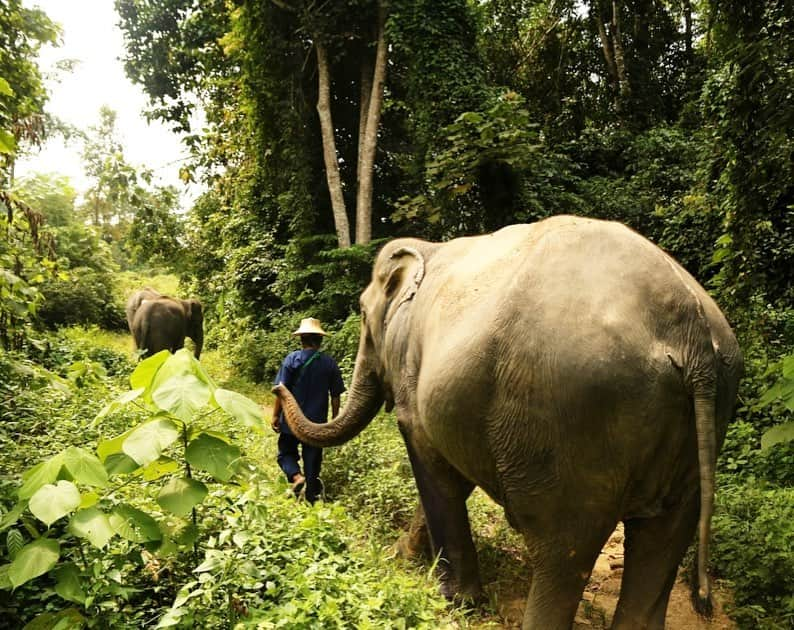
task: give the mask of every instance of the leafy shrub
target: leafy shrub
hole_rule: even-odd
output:
[[[97,338],[103,333],[95,326],[62,328],[49,336],[42,345],[43,349],[33,355],[43,366],[64,376],[75,362],[91,361],[100,364],[109,376],[124,376],[129,375],[133,368],[129,354],[106,346],[97,344]]]
[[[735,609],[732,614],[742,628],[790,628],[794,618],[794,488],[767,489],[756,483],[745,486],[729,486],[721,488],[717,496],[717,508],[714,518],[713,558],[717,573],[731,581],[734,588]]]
[[[342,506],[319,503],[312,507],[283,497],[284,482],[274,488],[260,480],[246,492],[231,492],[220,520],[220,527],[207,542],[202,563],[194,569],[192,579],[183,586],[161,623],[193,628],[196,622],[213,627],[233,626],[238,621],[243,627],[270,628],[436,628],[449,626],[451,619],[434,583],[426,578],[401,571],[399,565],[384,558],[384,551],[374,546],[362,549],[353,536],[358,527]]]
[[[112,277],[107,273],[83,267],[70,270],[66,279],[49,280],[40,287],[44,300],[39,312],[39,319],[50,328],[79,324],[86,325],[95,324],[105,328],[118,330],[126,328],[126,321],[123,310],[114,300]]]
[[[1,517],[0,531],[8,530],[4,564],[0,564],[0,590],[13,590],[39,579],[53,588],[61,598],[81,605],[87,614],[94,617],[108,611],[119,611],[113,600],[137,592],[134,580],[122,579],[119,567],[110,572],[110,582],[103,577],[115,555],[130,573],[141,574],[127,565],[157,564],[182,549],[193,547],[197,535],[188,517],[205,498],[211,481],[227,482],[243,469],[240,449],[219,431],[217,418],[208,418],[220,409],[246,427],[262,426],[262,411],[256,403],[236,393],[217,387],[187,349],[172,355],[165,350],[139,363],[129,380],[133,387],[104,408],[97,420],[135,403],[141,410],[143,420],[116,437],[99,441],[95,452],[73,445],[27,469],[16,492],[16,504]],[[137,485],[140,493],[133,499],[128,491]],[[89,545],[102,553],[85,553]],[[79,431],[76,437],[85,439],[85,431]]]

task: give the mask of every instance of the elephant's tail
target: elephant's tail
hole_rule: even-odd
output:
[[[710,617],[712,613],[711,587],[707,570],[708,565],[711,523],[714,507],[716,452],[716,378],[712,370],[712,378],[696,378],[693,383],[694,409],[697,439],[700,485],[700,510],[698,528],[697,581],[693,581],[693,603],[696,611],[703,616]]]
[[[691,299],[686,301],[690,331],[684,337],[688,340],[681,349],[677,361],[672,353],[668,355],[676,366],[682,370],[684,380],[692,396],[697,440],[698,464],[700,485],[700,506],[698,528],[697,581],[693,580],[692,600],[695,610],[704,617],[711,616],[713,609],[708,569],[711,520],[714,510],[715,478],[717,451],[717,373],[719,358],[719,344],[713,335],[710,323],[700,296],[687,279],[686,274],[670,257],[664,254],[665,260]]]

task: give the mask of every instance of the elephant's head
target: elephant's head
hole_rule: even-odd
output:
[[[183,307],[185,311],[186,327],[186,335],[192,339],[195,347],[194,354],[197,359],[199,358],[203,347],[203,311],[201,303],[197,300],[191,299],[189,300],[182,300]]]
[[[281,399],[286,419],[294,435],[303,442],[320,447],[334,446],[346,442],[364,429],[377,413],[383,403],[389,411],[394,403],[394,388],[399,386],[397,380],[407,337],[407,322],[410,318],[409,305],[424,278],[425,260],[422,251],[432,244],[412,239],[399,239],[386,245],[379,254],[373,269],[371,282],[360,297],[361,325],[359,344],[350,390],[346,404],[332,423],[316,424],[305,418],[300,408],[286,387],[280,384],[273,390]]]

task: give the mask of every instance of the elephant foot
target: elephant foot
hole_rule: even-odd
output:
[[[465,581],[461,579],[456,579],[446,573],[443,568],[439,567],[440,591],[443,596],[450,602],[456,605],[464,605],[477,607],[487,602],[488,599],[482,587],[478,574],[469,577]]]

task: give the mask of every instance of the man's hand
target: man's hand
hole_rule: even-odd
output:
[[[279,433],[280,431],[280,427],[279,416],[275,415],[272,420],[271,422],[271,426],[274,432]]]

